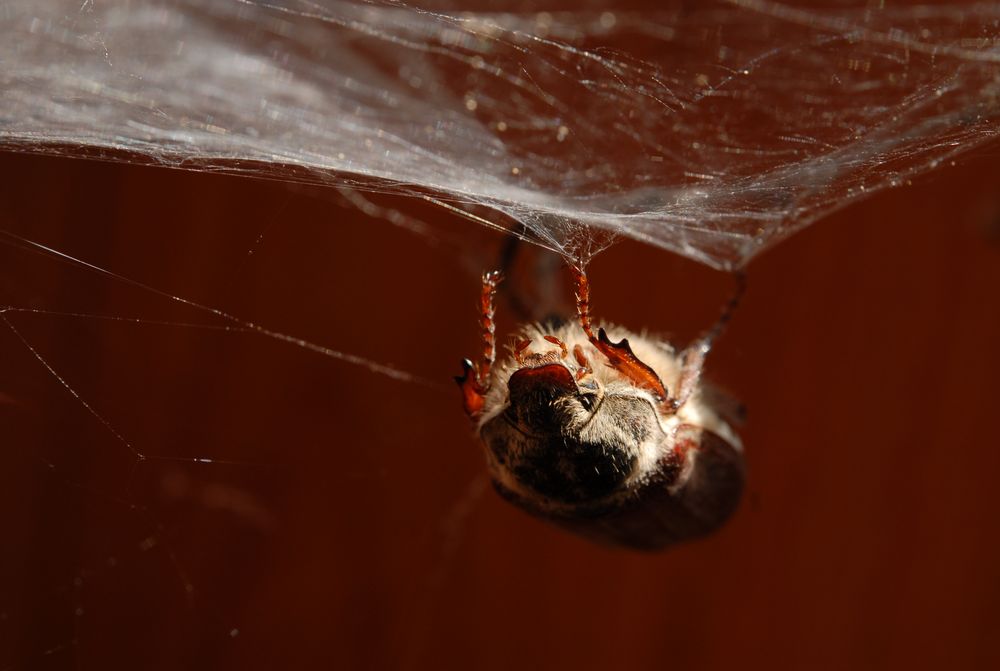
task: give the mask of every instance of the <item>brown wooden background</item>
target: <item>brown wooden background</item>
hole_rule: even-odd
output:
[[[0,668],[555,668],[987,668],[1000,662],[1000,538],[998,521],[1000,328],[1000,158],[993,147],[906,187],[852,205],[754,260],[746,302],[710,361],[711,376],[747,403],[750,417],[743,433],[750,465],[749,493],[732,524],[713,538],[650,557],[597,548],[539,523],[503,503],[485,484],[483,464],[448,378],[475,348],[476,271],[494,261],[499,238],[422,206],[385,200],[437,225],[439,244],[330,203],[329,192],[236,178],[19,155],[0,155],[0,227],[147,285],[340,350],[393,364],[440,384],[435,389],[401,382],[261,336],[183,327],[11,312],[5,315],[31,345],[145,459],[142,463],[52,377],[11,330],[0,327]],[[591,267],[596,314],[687,339],[711,322],[730,288],[728,277],[627,241],[600,256]],[[0,244],[0,304],[169,322],[222,323],[178,302],[12,245]],[[500,327],[512,326],[504,303]],[[194,458],[242,462],[205,464]]]

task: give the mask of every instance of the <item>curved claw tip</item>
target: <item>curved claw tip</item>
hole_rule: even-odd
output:
[[[471,360],[465,359],[462,363],[464,371],[462,376],[458,376],[454,378],[462,391],[464,408],[469,417],[474,419],[481,413],[484,404],[487,388],[483,387],[479,379],[479,374]]]
[[[469,378],[471,372],[474,368],[473,363],[468,359],[463,359],[462,363],[463,371],[460,376],[454,376],[453,378],[458,385],[461,386],[465,385]]]

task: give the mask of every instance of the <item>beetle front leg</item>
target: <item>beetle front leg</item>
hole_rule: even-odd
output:
[[[660,403],[669,402],[669,395],[665,386],[655,371],[634,354],[626,338],[617,343],[611,341],[603,328],[599,328],[596,336],[593,331],[590,310],[590,295],[589,282],[585,273],[581,267],[575,266],[571,268],[574,274],[577,312],[581,327],[591,344],[608,359],[608,364],[636,386],[643,388],[653,394]]]
[[[479,308],[483,345],[482,359],[476,364],[467,359],[463,361],[463,375],[455,378],[463,393],[463,403],[466,413],[472,418],[476,418],[481,413],[489,387],[489,377],[496,354],[495,331],[495,297],[497,286],[503,278],[499,271],[491,271],[483,274]]]

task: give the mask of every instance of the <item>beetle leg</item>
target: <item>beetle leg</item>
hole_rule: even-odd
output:
[[[665,386],[655,371],[635,356],[626,338],[615,344],[609,339],[603,328],[598,329],[596,337],[593,332],[589,308],[590,304],[589,282],[584,271],[578,267],[572,267],[576,285],[576,299],[578,316],[582,328],[593,346],[606,356],[610,365],[634,384],[651,392],[662,402],[668,402],[669,395]]]
[[[675,412],[685,404],[696,389],[703,370],[705,358],[710,348],[703,340],[699,340],[684,351],[682,367],[678,384],[678,393],[676,397],[669,400],[670,409]]]
[[[747,281],[745,272],[741,270],[733,274],[737,285],[733,294],[723,309],[718,320],[709,331],[700,341],[706,346],[706,352],[710,350],[715,340],[723,331],[728,324],[737,309],[746,290]]]
[[[589,360],[587,358],[581,346],[578,344],[574,346],[573,354],[579,367],[576,373],[576,377],[577,381],[592,373]]]
[[[746,289],[746,277],[744,272],[740,271],[735,274],[737,287],[733,295],[727,303],[717,321],[705,335],[686,349],[684,353],[684,359],[678,387],[678,394],[676,398],[670,400],[670,405],[675,412],[684,405],[697,387],[704,365],[705,359],[712,347],[716,338],[720,335],[732,317]]]
[[[481,412],[489,386],[489,375],[496,356],[495,329],[495,307],[494,302],[497,286],[503,280],[501,272],[494,271],[483,274],[479,307],[483,344],[482,359],[476,365],[468,360],[463,361],[463,375],[455,378],[463,393],[463,403],[467,414],[474,418]]]
[[[593,342],[594,338],[592,330],[590,311],[590,300],[589,281],[584,271],[580,267],[573,266],[572,270],[575,282],[575,293],[577,312],[581,326],[588,338]]]

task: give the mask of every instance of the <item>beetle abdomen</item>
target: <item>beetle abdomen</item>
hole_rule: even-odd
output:
[[[690,424],[677,427],[675,452],[684,465],[667,464],[653,477],[624,499],[598,502],[591,506],[577,506],[569,511],[555,512],[541,508],[537,502],[524,498],[495,482],[502,496],[528,511],[573,532],[604,544],[622,546],[640,550],[658,550],[675,543],[707,535],[720,527],[736,510],[743,490],[745,466],[742,451],[714,432]]]

